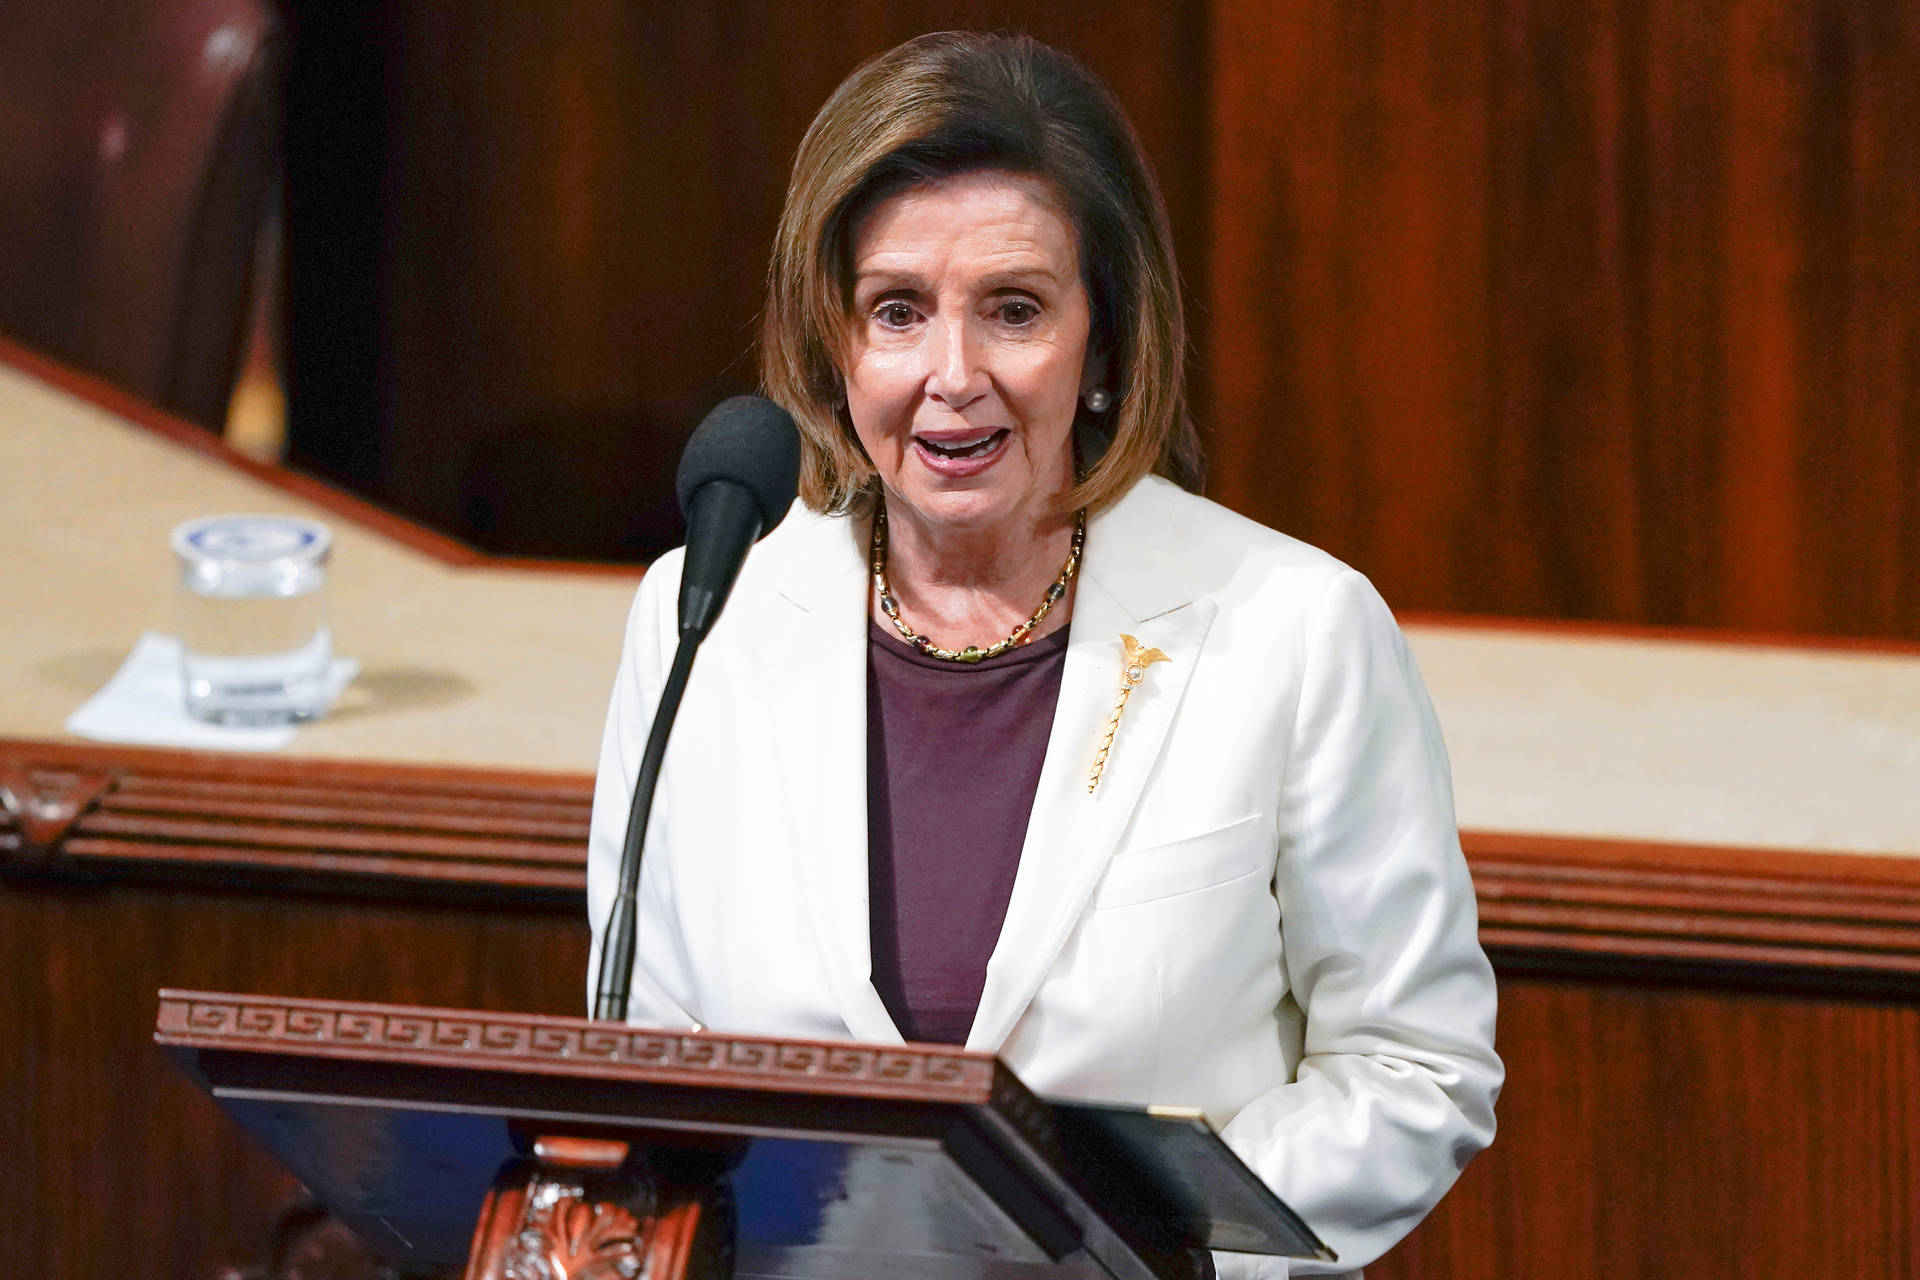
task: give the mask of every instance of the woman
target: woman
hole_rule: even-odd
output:
[[[1417,672],[1388,611],[1364,579],[1326,555],[1196,497],[1197,449],[1182,397],[1182,316],[1162,202],[1136,141],[1112,99],[1075,63],[1026,39],[947,34],[913,40],[854,72],[802,141],[774,253],[762,346],[766,388],[801,424],[803,504],[752,553],[687,693],[649,826],[633,1004],[635,1021],[798,1036],[944,1040],[1000,1055],[1040,1093],[1203,1108],[1239,1154],[1353,1267],[1378,1256],[1422,1217],[1490,1136],[1501,1068],[1492,1048],[1494,992],[1454,827],[1445,751]],[[636,600],[607,725],[592,836],[590,908],[597,927],[610,898],[634,770],[674,641],[678,553],[651,569]],[[1283,1261],[1218,1254],[1233,1275],[1285,1276]]]

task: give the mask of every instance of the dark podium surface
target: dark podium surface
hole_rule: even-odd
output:
[[[721,1178],[730,1219],[732,1274],[771,1277],[1111,1275],[1129,1280],[1178,1280],[1193,1273],[1192,1248],[1329,1257],[1309,1229],[1246,1169],[1198,1115],[1039,1100],[997,1059],[936,1046],[882,1046],[645,1029],[573,1018],[163,991],[156,1037],[227,1111],[380,1253],[410,1272],[453,1273],[466,1264],[485,1200],[498,1175],[554,1135],[621,1140],[665,1178]]]

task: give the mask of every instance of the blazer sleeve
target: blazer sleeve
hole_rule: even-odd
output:
[[[1475,897],[1456,831],[1446,750],[1424,686],[1392,615],[1364,576],[1345,569],[1329,587],[1313,624],[1280,801],[1280,842],[1275,879],[1289,987],[1304,1016],[1304,1049],[1294,1079],[1254,1098],[1224,1128],[1225,1140],[1339,1253],[1338,1265],[1291,1262],[1292,1274],[1355,1269],[1382,1255],[1433,1207],[1472,1157],[1492,1140],[1503,1069],[1493,1047],[1496,996],[1492,970],[1478,942]],[[1217,1256],[1223,1277],[1270,1272],[1245,1254]]]
[[[674,609],[680,553],[676,551],[650,568],[639,587],[630,613],[605,725],[591,815],[588,866],[588,907],[592,937],[587,979],[588,1011],[593,1007],[607,917],[617,890],[621,855],[637,772],[677,638]],[[686,953],[673,909],[668,831],[671,805],[664,771],[649,820],[638,903],[637,942],[627,1021],[640,1025],[686,1027],[698,1022]]]

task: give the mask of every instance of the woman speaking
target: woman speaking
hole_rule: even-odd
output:
[[[862,66],[832,95],[801,143],[772,257],[762,343],[764,389],[796,418],[802,436],[802,504],[751,553],[687,691],[647,829],[632,1019],[800,1037],[947,1042],[1000,1055],[1040,1094],[1202,1108],[1236,1152],[1354,1268],[1377,1257],[1422,1218],[1491,1135],[1502,1068],[1492,1048],[1495,997],[1455,828],[1443,741],[1403,637],[1367,580],[1325,554],[1198,497],[1199,453],[1183,395],[1183,313],[1162,200],[1135,137],[1111,96],[1073,60],[1026,39],[949,33],[916,39]],[[675,643],[679,552],[649,570],[633,607],[604,739],[591,840],[590,909],[597,928],[611,900],[634,773]],[[1223,1274],[1284,1277],[1286,1261],[1222,1254]]]

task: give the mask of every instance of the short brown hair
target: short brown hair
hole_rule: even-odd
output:
[[[1074,433],[1087,471],[1069,503],[1098,511],[1152,471],[1197,491],[1202,478],[1200,451],[1184,393],[1185,322],[1163,198],[1136,136],[1112,94],[1079,62],[1027,37],[951,32],[919,36],[861,65],[841,84],[812,122],[798,151],[773,251],[761,340],[761,376],[768,395],[794,415],[802,438],[801,498],[816,511],[840,511],[877,489],[877,478],[848,421],[841,371],[852,301],[853,239],[863,214],[905,189],[961,173],[997,169],[1038,179],[1055,195],[1074,230],[1091,312],[1090,349],[1105,352],[1112,404],[1098,419],[1080,407]]]

